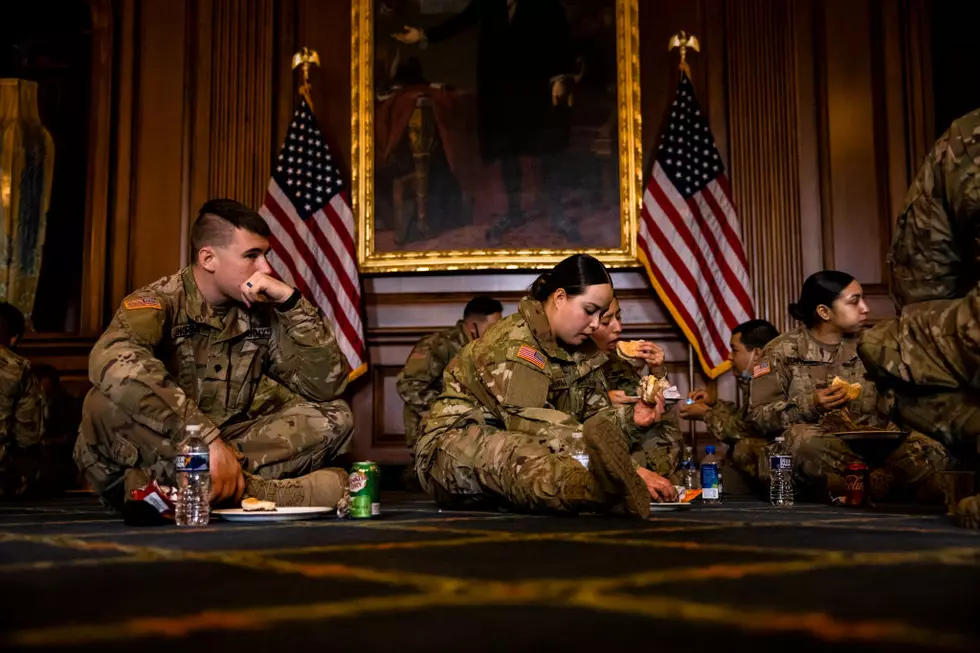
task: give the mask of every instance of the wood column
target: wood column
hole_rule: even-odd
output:
[[[728,82],[730,174],[734,199],[740,216],[755,298],[757,316],[769,320],[783,331],[790,324],[786,306],[797,296],[803,277],[796,88],[794,31],[791,4],[780,0],[740,0],[725,3],[728,56],[727,64]]]

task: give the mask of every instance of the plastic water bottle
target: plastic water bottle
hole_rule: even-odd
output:
[[[587,469],[589,469],[589,455],[583,437],[582,433],[577,432],[572,434],[572,439],[569,448],[569,455],[580,463]]]
[[[715,455],[715,446],[710,445],[705,448],[706,455],[701,462],[700,472],[703,501],[707,503],[721,503],[721,477],[717,459]]]
[[[700,488],[700,483],[697,463],[693,460],[693,447],[689,446],[685,446],[685,452],[684,459],[681,466],[682,472],[682,479],[685,489],[692,490]]]
[[[770,501],[773,506],[788,507],[793,505],[794,501],[793,468],[792,458],[785,446],[785,438],[777,437],[769,452]]]
[[[178,492],[175,510],[176,524],[181,527],[205,527],[209,522],[209,507],[211,484],[209,470],[209,447],[200,436],[201,425],[187,425],[185,437],[179,447],[175,462]]]

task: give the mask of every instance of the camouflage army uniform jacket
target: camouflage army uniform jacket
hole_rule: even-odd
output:
[[[980,109],[956,120],[937,142],[921,167],[906,197],[906,208],[899,217],[889,256],[895,297],[902,310],[897,322],[887,321],[876,326],[864,337],[871,347],[862,351],[872,366],[906,382],[957,389],[968,385],[980,390],[980,256],[980,113]]]
[[[30,369],[29,360],[4,347],[0,347],[0,461],[3,461],[8,448],[24,448],[40,443],[43,434],[46,408],[44,393],[38,380]]]
[[[749,418],[759,432],[768,437],[777,436],[793,425],[806,423],[819,424],[823,416],[816,408],[813,397],[818,385],[829,384],[837,375],[849,383],[859,383],[862,388],[861,397],[847,404],[848,411],[855,424],[884,427],[888,421],[879,417],[876,411],[877,395],[874,383],[867,379],[864,365],[857,354],[857,338],[845,337],[836,350],[820,343],[812,337],[806,327],[801,326],[772,340],[766,347],[754,368],[750,387]]]
[[[423,434],[416,443],[417,469],[425,469],[442,433],[469,423],[483,423],[503,429],[552,438],[556,427],[574,429],[588,418],[606,409],[629,436],[635,434],[636,428],[632,421],[632,412],[611,406],[601,368],[608,358],[590,342],[572,352],[558,345],[540,302],[524,297],[517,312],[492,325],[480,339],[469,343],[449,365],[444,374],[444,389],[421,426]]]
[[[749,383],[739,380],[738,389],[741,399],[739,404],[726,400],[718,399],[714,405],[709,408],[703,419],[708,434],[720,441],[728,442],[759,436],[748,418],[749,404]]]
[[[139,423],[162,435],[180,433],[186,424],[202,424],[202,436],[208,444],[219,436],[219,426],[245,418],[262,376],[266,375],[308,400],[321,403],[334,399],[345,389],[350,368],[330,328],[316,307],[302,297],[291,306],[260,304],[248,309],[235,304],[222,316],[203,300],[190,267],[138,290],[123,301],[110,324],[90,353],[89,376],[94,386]]]
[[[418,427],[421,420],[426,415],[431,404],[441,393],[443,388],[443,373],[448,364],[472,338],[463,320],[459,320],[452,328],[426,336],[415,345],[396,381],[397,392],[404,401],[404,423],[407,444],[412,447],[418,434]]]

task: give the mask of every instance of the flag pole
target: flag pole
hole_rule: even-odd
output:
[[[311,96],[311,86],[309,80],[309,69],[311,64],[320,67],[320,60],[317,50],[312,50],[304,46],[299,52],[295,53],[292,59],[292,70],[301,67],[303,76],[303,84],[299,87],[299,92],[305,100],[313,112],[313,104]]]

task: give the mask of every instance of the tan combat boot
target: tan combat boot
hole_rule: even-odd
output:
[[[954,522],[960,527],[976,529],[980,529],[980,495],[963,498],[957,505],[954,512]]]
[[[628,438],[622,430],[606,416],[596,416],[586,421],[583,427],[583,433],[590,455],[590,469],[597,477],[603,489],[609,494],[623,498],[627,511],[645,519],[649,517],[650,511],[651,495],[645,483],[636,472],[636,467],[630,455]]]
[[[348,475],[342,468],[325,468],[294,479],[268,480],[246,473],[246,482],[245,495],[261,500],[272,501],[283,507],[315,506],[320,507],[336,507],[343,504],[349,492]]]

